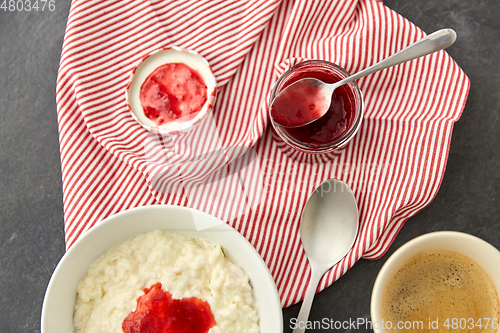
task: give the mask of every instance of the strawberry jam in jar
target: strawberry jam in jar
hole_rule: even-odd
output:
[[[322,117],[306,125],[299,127],[284,127],[273,121],[271,116],[271,122],[277,136],[289,147],[298,152],[308,154],[323,154],[333,152],[342,148],[354,137],[361,123],[364,102],[361,91],[354,81],[339,87],[334,91],[329,109]],[[349,76],[345,70],[333,63],[317,60],[308,60],[300,63],[292,67],[281,76],[275,85],[270,97],[270,104],[281,91],[291,84],[303,78],[316,78],[326,83],[335,83]],[[313,96],[310,104],[314,103]],[[307,99],[308,95],[303,97]]]

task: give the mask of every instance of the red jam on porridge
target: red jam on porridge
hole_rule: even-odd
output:
[[[137,308],[126,317],[123,322],[122,327],[124,333],[156,333],[160,332],[179,333],[207,333],[216,323],[212,312],[208,302],[196,297],[188,297],[180,299],[174,299],[170,293],[162,289],[161,283],[157,283],[148,288],[143,289],[145,294],[137,299]]]

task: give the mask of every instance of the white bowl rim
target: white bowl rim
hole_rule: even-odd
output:
[[[239,266],[251,265],[256,269],[250,270],[244,268],[251,280],[259,309],[261,333],[269,333],[283,330],[282,308],[278,292],[273,278],[267,266],[260,255],[244,236],[229,225],[206,213],[186,207],[171,205],[147,205],[126,210],[113,215],[98,223],[81,236],[63,256],[56,267],[49,282],[45,295],[42,307],[41,320],[41,333],[56,333],[49,322],[49,316],[53,315],[51,309],[52,303],[57,301],[57,281],[70,264],[76,253],[83,250],[96,235],[107,229],[119,224],[122,219],[149,214],[164,214],[168,212],[174,212],[193,215],[197,218],[206,219],[209,225],[213,225],[217,221],[222,222],[215,226],[200,232],[188,227],[184,231],[174,230],[170,228],[156,228],[148,231],[159,229],[191,235],[197,237],[213,239],[220,243],[220,238],[235,239],[228,241],[233,243],[231,247],[238,246],[242,251],[224,252],[234,262],[234,255],[245,258],[246,262],[235,262]],[[135,233],[126,230],[122,232],[126,234],[132,233],[132,236],[121,236],[125,240],[139,234],[147,231]],[[105,246],[107,250],[123,242],[119,242]],[[228,244],[222,244],[223,249],[227,248]],[[142,223],[137,223],[139,230]],[[84,271],[89,267],[85,264]],[[223,237],[227,232],[229,237]],[[97,258],[91,258],[90,263]],[[99,251],[102,255],[106,251]],[[68,332],[63,330],[60,332]],[[78,279],[81,279],[81,274]]]

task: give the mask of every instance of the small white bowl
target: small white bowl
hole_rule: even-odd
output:
[[[148,131],[156,133],[173,135],[180,132],[189,131],[196,124],[205,118],[212,110],[215,103],[216,95],[216,81],[215,76],[207,60],[193,50],[186,50],[176,46],[154,51],[141,60],[138,65],[134,67],[125,94],[126,101],[135,120]],[[140,91],[144,82],[151,73],[157,68],[168,63],[183,63],[195,70],[199,73],[207,87],[207,100],[204,106],[198,113],[180,118],[166,123],[159,126],[153,121],[146,117],[140,102]]]
[[[499,295],[500,295],[500,251],[487,242],[477,237],[465,233],[450,231],[440,231],[426,234],[418,237],[408,242],[395,251],[385,263],[377,276],[373,289],[371,299],[371,319],[374,333],[382,333],[387,332],[380,326],[373,323],[381,323],[381,306],[382,296],[388,280],[391,275],[406,261],[413,256],[421,252],[429,250],[446,250],[461,254],[471,259],[482,267],[485,272],[489,275]],[[500,327],[497,331],[500,332]]]
[[[250,279],[255,295],[260,316],[261,333],[270,333],[283,332],[283,323],[281,303],[274,281],[266,265],[258,253],[244,237],[231,227],[214,217],[202,212],[184,207],[163,205],[154,205],[131,209],[112,216],[94,226],[74,243],[58,264],[50,280],[43,303],[41,321],[41,333],[66,333],[73,332],[73,317],[76,298],[77,285],[91,264],[102,254],[134,236],[159,229],[215,241],[221,245],[226,256],[234,263],[245,270]]]

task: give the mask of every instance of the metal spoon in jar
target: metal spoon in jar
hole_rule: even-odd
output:
[[[450,29],[441,29],[423,38],[391,56],[361,71],[333,84],[328,84],[318,79],[312,78],[306,78],[299,80],[287,87],[276,96],[271,105],[270,114],[274,122],[284,127],[298,127],[306,125],[320,118],[327,112],[330,107],[333,92],[340,86],[381,70],[427,55],[446,48],[453,44],[456,39],[456,34],[454,30]]]
[[[355,198],[352,191],[345,182],[335,179],[328,179],[318,186],[308,200],[302,214],[300,226],[300,237],[311,268],[311,276],[293,333],[304,333],[306,324],[318,284],[323,275],[334,265],[340,261],[351,249],[356,239],[358,231],[358,210]]]

